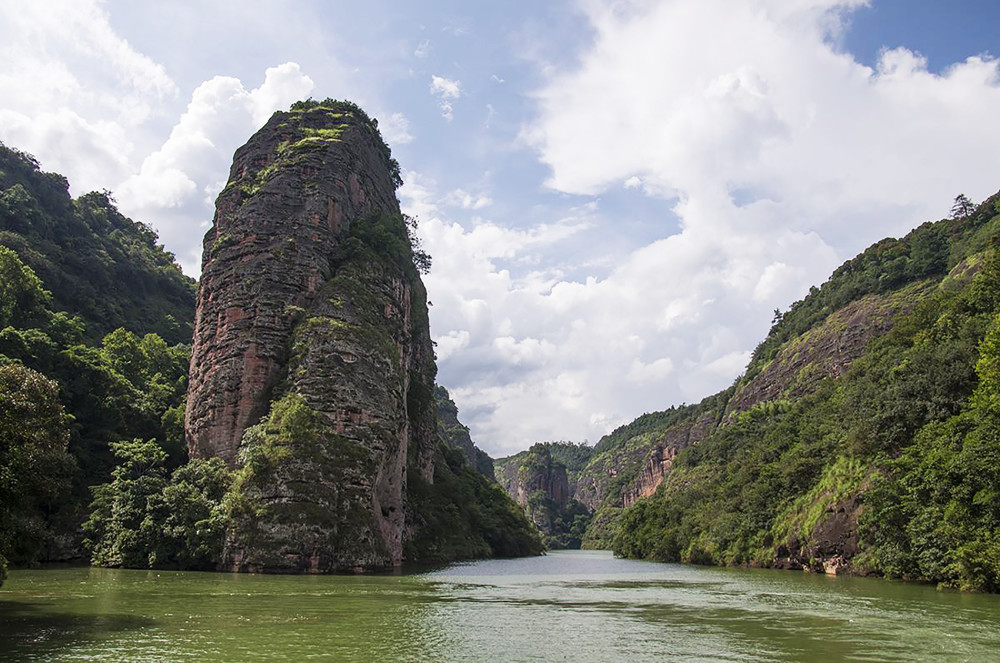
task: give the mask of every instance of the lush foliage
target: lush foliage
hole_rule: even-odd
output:
[[[931,581],[967,589],[1000,591],[1000,396],[1000,256],[982,249],[990,244],[999,220],[996,197],[969,214],[936,224],[926,224],[906,238],[906,252],[894,241],[882,242],[836,272],[823,293],[814,293],[780,320],[754,360],[770,356],[814,317],[846,298],[938,273],[944,264],[954,267],[935,292],[906,306],[889,333],[874,340],[842,379],[823,383],[812,395],[789,402],[773,401],[743,412],[698,445],[680,454],[657,494],[625,511],[613,546],[620,555],[700,563],[770,565],[799,549],[802,563],[811,565],[810,554],[820,554],[837,512],[858,525],[861,553],[854,558],[855,570]]]
[[[120,326],[141,334],[156,333],[171,344],[189,341],[192,331],[192,313],[194,306],[194,281],[181,273],[172,255],[159,245],[153,229],[120,215],[108,193],[93,192],[74,200],[69,197],[67,181],[60,175],[41,172],[36,161],[28,155],[0,144],[0,245],[15,251],[52,293],[53,309],[79,316],[85,324],[88,339],[96,340]],[[0,318],[5,301],[10,296],[5,290],[0,300]]]
[[[44,515],[67,491],[74,464],[66,452],[68,440],[67,417],[58,397],[57,385],[40,374],[15,363],[0,364],[0,585],[5,577],[8,557],[20,560],[36,558],[45,540]]]
[[[891,292],[911,282],[927,278],[940,278],[966,258],[990,246],[1000,235],[1000,221],[996,220],[996,199],[991,199],[972,211],[948,220],[924,223],[901,239],[887,238],[873,245],[835,270],[829,280],[818,288],[812,287],[807,297],[793,303],[785,313],[777,311],[774,324],[767,337],[755,350],[747,373],[750,378],[776,355],[782,345],[812,328],[836,310],[866,294]]]
[[[435,458],[433,483],[426,482],[415,470],[408,473],[408,514],[415,527],[415,535],[406,543],[405,556],[408,561],[430,563],[489,557],[512,557],[540,554],[544,548],[541,540],[520,509],[500,486],[469,467],[459,450],[439,444]]]
[[[703,399],[699,404],[675,406],[663,411],[644,414],[628,424],[619,427],[601,439],[595,447],[586,467],[581,470],[579,480],[585,490],[588,485],[601,487],[601,491],[593,496],[597,504],[581,545],[589,549],[607,549],[611,546],[622,510],[624,492],[635,485],[654,445],[672,433],[692,425],[700,418],[707,416],[714,421],[719,418],[733,389]]]
[[[118,463],[112,473],[112,482],[95,487],[90,517],[84,525],[85,541],[95,565],[136,568],[165,568],[214,569],[219,562],[227,522],[223,499],[231,481],[230,473],[221,459],[194,459],[175,470],[169,479],[166,466],[167,455],[156,442],[137,440],[116,443],[112,445]]]
[[[120,215],[106,194],[89,194],[74,201],[69,197],[65,178],[40,171],[33,158],[0,145],[0,363],[43,376],[64,416],[38,425],[38,432],[60,440],[68,462],[49,462],[34,468],[30,477],[13,470],[12,480],[70,487],[59,499],[37,504],[26,486],[24,508],[14,510],[32,533],[15,537],[16,544],[8,549],[11,561],[23,564],[46,558],[63,559],[80,555],[78,530],[91,498],[89,486],[107,482],[114,464],[110,443],[135,437],[154,440],[168,453],[167,467],[177,466],[186,458],[181,429],[188,362],[188,347],[169,343],[190,339],[193,312],[193,281],[183,276],[170,254],[157,245],[153,231]],[[0,385],[0,399],[14,399],[33,382]],[[38,404],[50,404],[50,398],[38,396]]]
[[[349,113],[361,119],[374,133],[377,138],[381,153],[389,170],[390,176],[396,188],[402,186],[402,182],[399,163],[392,157],[390,148],[382,137],[378,127],[377,119],[372,118],[357,104],[348,100],[340,100],[329,98],[319,101],[310,98],[293,103],[289,109],[293,112],[305,112],[317,110],[326,110],[338,113]]]
[[[350,229],[350,237],[342,249],[348,258],[358,252],[361,246],[367,247],[379,259],[387,261],[400,269],[412,280],[416,280],[418,273],[427,273],[431,265],[431,257],[421,249],[420,242],[416,234],[416,219],[404,214],[399,215],[380,213],[371,217],[354,222]]]

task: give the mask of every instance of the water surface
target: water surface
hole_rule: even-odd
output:
[[[265,659],[363,661],[619,661],[1000,661],[1000,597],[942,592],[926,586],[856,578],[836,578],[791,572],[722,569],[619,560],[604,552],[567,551],[536,558],[475,562],[422,573],[354,576],[270,576],[80,568],[14,571],[0,592],[0,660],[260,660]]]

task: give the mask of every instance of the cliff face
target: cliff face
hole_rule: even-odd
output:
[[[577,479],[592,450],[588,447],[566,443],[538,443],[522,453],[495,461],[496,479],[504,489],[523,509],[535,526],[544,536],[548,545],[553,548],[579,548],[583,534],[590,519],[590,509],[575,498],[578,493]]]
[[[490,479],[494,479],[494,464],[492,458],[476,446],[471,437],[468,428],[458,420],[458,409],[445,388],[437,385],[434,393],[439,434],[441,442],[460,451],[464,457],[468,465],[484,476]]]
[[[283,377],[288,363],[292,330],[304,310],[313,304],[322,286],[336,274],[338,250],[349,235],[351,224],[379,213],[399,214],[394,185],[377,135],[365,120],[342,110],[316,108],[311,110],[276,114],[235,156],[228,183],[218,198],[216,216],[204,242],[203,269],[197,301],[186,430],[192,453],[198,456],[220,456],[233,465],[242,432],[266,413],[273,387]],[[396,303],[398,313],[407,313],[409,291],[400,285]]]
[[[435,370],[427,319],[425,292],[413,264],[407,231],[395,197],[395,166],[373,123],[352,103],[297,104],[289,113],[277,113],[236,153],[227,186],[218,198],[214,225],[205,237],[202,280],[199,288],[185,427],[192,457],[220,457],[240,469],[235,523],[227,541],[226,566],[235,569],[325,572],[344,568],[392,566],[402,561],[407,467],[430,481],[436,432],[431,392]]]
[[[640,499],[651,496],[662,482],[673,463],[674,458],[680,451],[705,439],[718,423],[713,412],[706,412],[694,420],[677,425],[667,430],[663,435],[651,448],[643,466],[634,482],[626,486],[622,495],[622,505],[627,508]]]
[[[935,289],[936,281],[924,280],[907,286],[899,292],[886,294],[869,294],[832,313],[816,326],[782,346],[773,360],[769,362],[755,375],[741,383],[726,408],[727,419],[760,403],[782,398],[797,398],[812,392],[823,378],[839,378],[845,373],[853,361],[862,355],[869,341],[888,332],[896,315],[911,308]]]
[[[565,465],[553,460],[549,454],[534,453],[521,463],[506,463],[498,473],[498,480],[504,488],[522,507],[527,506],[532,495],[539,492],[544,493],[547,498],[557,504],[565,504],[570,498],[568,478]]]

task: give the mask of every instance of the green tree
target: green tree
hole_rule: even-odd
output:
[[[149,566],[158,567],[164,566],[191,569],[210,570],[217,566],[221,557],[223,541],[228,521],[223,499],[232,481],[232,474],[220,458],[194,459],[175,470],[168,485],[161,494],[150,497],[148,517],[157,528],[159,535],[149,557]]]
[[[92,563],[102,566],[144,568],[150,564],[150,555],[156,545],[159,534],[158,525],[149,516],[151,499],[161,495],[168,484],[165,467],[167,455],[152,439],[115,442],[111,446],[118,463],[113,471],[111,483],[95,487],[91,516],[84,525],[85,544],[91,552]]]
[[[16,363],[0,364],[0,584],[5,576],[7,561],[11,556],[29,561],[43,541],[45,533],[43,518],[46,508],[55,503],[67,488],[73,467],[72,459],[66,454],[69,419],[59,401],[57,384],[40,374]]]
[[[955,219],[965,218],[971,215],[975,210],[975,204],[964,194],[959,194],[955,199],[950,212],[950,218]]]
[[[222,499],[232,482],[232,475],[221,459],[195,459],[175,470],[168,480],[166,470],[167,454],[156,442],[136,439],[111,445],[118,463],[112,473],[112,482],[93,488],[92,515],[84,525],[85,541],[94,564],[111,567],[212,569],[219,563],[224,535],[228,522]]]
[[[35,274],[19,257],[16,252],[4,246],[0,246],[0,284],[4,284],[0,290],[0,329],[9,326],[21,326],[39,317],[51,299],[50,294],[43,288],[41,280]]]

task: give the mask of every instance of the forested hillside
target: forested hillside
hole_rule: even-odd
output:
[[[90,486],[107,481],[114,463],[112,444],[131,439],[155,440],[168,466],[174,467],[186,460],[182,426],[188,359],[190,332],[193,318],[194,282],[183,275],[171,255],[158,246],[153,231],[120,215],[106,194],[92,193],[71,200],[65,178],[40,171],[32,157],[0,145],[0,374],[3,382],[0,392],[0,556],[22,563],[82,556],[79,528],[91,499]]]
[[[819,571],[869,573],[931,581],[966,589],[1000,591],[1000,311],[1000,256],[995,249],[1000,232],[1000,194],[975,207],[960,206],[950,219],[924,224],[903,238],[882,240],[837,270],[827,282],[777,316],[768,337],[757,347],[747,371],[725,395],[726,404],[719,423],[704,438],[676,453],[651,498],[638,500],[623,513],[613,542],[616,553],[624,556],[699,563],[809,568]]]
[[[84,335],[89,340],[97,340],[121,326],[139,334],[155,333],[171,344],[191,342],[195,280],[183,275],[171,254],[158,244],[156,234],[149,226],[124,217],[116,208],[107,192],[91,192],[74,200],[69,196],[67,180],[59,174],[42,172],[33,157],[0,144],[0,245],[13,249],[41,280],[52,296],[51,309],[79,316],[85,324]]]

